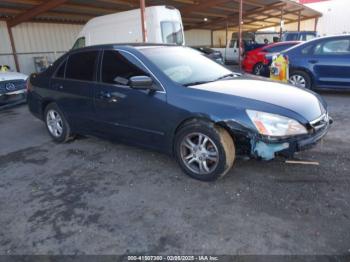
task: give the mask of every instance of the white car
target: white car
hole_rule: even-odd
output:
[[[11,104],[15,104],[24,102],[26,99],[26,81],[28,77],[27,75],[21,73],[8,71],[2,72],[4,71],[0,71],[0,106]]]

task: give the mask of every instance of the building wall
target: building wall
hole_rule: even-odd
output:
[[[64,24],[42,23],[23,23],[12,28],[21,73],[29,74],[36,71],[33,58],[36,57],[46,56],[51,63],[71,48],[77,35],[83,26],[79,25]],[[0,52],[0,64],[9,64],[14,70],[15,68],[9,37],[7,30],[6,23],[0,20],[0,35],[1,39]]]
[[[349,15],[349,0],[329,0],[325,1],[311,1],[305,5],[324,14],[319,20],[317,26],[317,31],[320,36],[336,35],[345,33],[350,34],[350,25],[348,17]],[[314,31],[315,19],[307,20],[301,23],[301,30],[306,31],[310,30]],[[284,30],[291,31],[297,30],[297,23],[293,23],[285,25]],[[279,27],[267,29],[268,30],[274,30],[279,31]]]
[[[186,45],[189,46],[211,46],[211,30],[199,30],[195,29],[197,30],[191,30],[185,31],[185,35]],[[218,30],[213,32],[213,46],[216,47],[225,47],[226,45],[226,31],[224,30]],[[228,42],[230,41],[233,31],[228,31]]]
[[[185,31],[185,37],[186,45],[189,46],[210,46],[211,44],[211,31],[209,30],[201,30],[193,29],[195,30],[191,30]]]

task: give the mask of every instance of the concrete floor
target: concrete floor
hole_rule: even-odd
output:
[[[183,174],[173,159],[164,155],[119,144],[114,144],[94,138],[79,139],[67,144],[56,144],[51,141],[43,124],[29,114],[25,105],[0,112],[0,254],[208,254],[350,254],[350,115],[350,94],[323,94],[328,102],[331,115],[336,122],[324,141],[315,148],[297,156],[303,159],[319,161],[320,166],[297,165],[287,164],[280,160],[268,162],[238,160],[231,172],[223,179],[213,183],[204,183],[191,179]]]

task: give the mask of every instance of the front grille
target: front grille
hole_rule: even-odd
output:
[[[328,113],[323,114],[322,116],[315,120],[310,122],[311,127],[314,128],[314,129],[316,132],[322,129],[328,125],[329,123],[329,118]]]
[[[26,88],[26,81],[24,80],[12,80],[8,81],[4,81],[0,82],[0,93],[7,93],[16,91],[21,90]]]

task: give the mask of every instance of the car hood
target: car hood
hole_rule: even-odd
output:
[[[15,72],[0,72],[0,81],[18,80],[25,80],[29,77],[26,75],[21,73]]]
[[[275,106],[281,107],[287,110],[290,110],[304,118],[308,121],[312,121],[320,117],[325,111],[323,103],[320,100],[313,92],[300,88],[285,84],[270,81],[266,81],[251,79],[243,79],[238,79],[218,81],[194,86],[191,86],[191,88],[199,89],[228,95],[232,96],[241,97],[266,103]],[[274,111],[269,113],[275,113]]]

